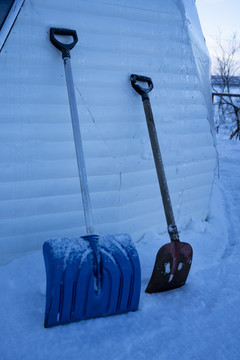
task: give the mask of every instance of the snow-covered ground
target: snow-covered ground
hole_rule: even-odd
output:
[[[157,359],[236,360],[240,360],[240,277],[239,273],[240,263],[240,244],[239,240],[240,220],[240,143],[221,138],[218,142],[220,178],[216,177],[211,200],[209,217],[205,223],[192,222],[185,231],[181,231],[181,240],[191,244],[194,251],[193,264],[186,285],[181,288],[164,293],[148,295],[144,292],[153,268],[156,254],[161,245],[169,241],[167,233],[159,235],[147,233],[136,245],[140,258],[142,270],[142,288],[139,311],[132,313],[84,321],[77,323],[46,329],[43,326],[45,302],[45,270],[41,251],[35,252],[14,261],[7,265],[0,267],[0,320],[0,360],[47,360],[124,359]]]

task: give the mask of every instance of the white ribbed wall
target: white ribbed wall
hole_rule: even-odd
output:
[[[6,261],[18,253],[37,248],[49,237],[61,237],[85,234],[84,221],[63,64],[60,52],[49,42],[49,30],[51,26],[73,28],[77,30],[79,42],[71,53],[74,79],[96,232],[105,233],[129,232],[136,241],[146,231],[164,231],[166,227],[141,99],[132,88],[129,81],[130,73],[136,73],[151,76],[155,86],[151,94],[152,107],[157,127],[178,226],[183,226],[193,217],[200,219],[206,218],[216,162],[216,154],[207,118],[208,114],[199,82],[185,24],[176,1],[170,0],[92,1],[70,0],[66,1],[48,0],[25,0],[23,7],[0,55],[0,262]]]

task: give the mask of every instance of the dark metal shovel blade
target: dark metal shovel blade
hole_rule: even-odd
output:
[[[148,293],[153,293],[166,291],[180,287],[185,284],[191,266],[193,253],[191,245],[183,242],[178,241],[176,242],[172,242],[161,247],[157,254],[155,263],[152,275],[148,285],[145,291]]]

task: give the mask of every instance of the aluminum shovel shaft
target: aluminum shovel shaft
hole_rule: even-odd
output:
[[[65,72],[68,94],[71,115],[75,146],[77,161],[79,175],[83,204],[85,220],[87,234],[93,234],[94,232],[93,220],[90,199],[87,180],[86,170],[83,150],[81,134],[78,115],[75,93],[72,73],[70,57],[66,56],[67,57],[63,57],[64,63]]]
[[[75,147],[78,169],[81,190],[83,205],[85,220],[86,231],[89,236],[94,233],[93,219],[92,214],[86,171],[83,148],[77,108],[73,78],[71,66],[71,56],[70,52],[78,42],[78,37],[76,31],[71,29],[57,28],[52,27],[50,30],[50,40],[57,49],[61,51],[64,64],[65,73],[70,109],[73,132]],[[65,43],[59,40],[58,36],[62,36],[66,39]],[[69,38],[71,40],[69,43]],[[91,237],[88,238],[91,240]]]

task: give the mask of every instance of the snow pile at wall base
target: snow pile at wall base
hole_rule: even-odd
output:
[[[181,288],[163,293],[148,295],[144,291],[152,271],[156,254],[160,246],[168,241],[168,234],[146,233],[143,239],[136,244],[142,266],[142,287],[139,310],[133,313],[89,320],[48,329],[43,328],[45,300],[45,272],[42,253],[38,251],[0,268],[0,282],[1,286],[0,299],[0,319],[1,357],[5,360],[85,359],[92,360],[98,359],[130,360],[134,359],[173,360],[239,359],[239,341],[240,333],[239,324],[240,308],[239,275],[238,271],[240,254],[239,237],[239,215],[240,193],[234,190],[239,186],[240,152],[239,142],[222,141],[220,151],[221,176],[214,185],[208,222],[194,222],[186,230],[181,232],[181,239],[193,245],[194,255],[192,267],[186,284]]]

